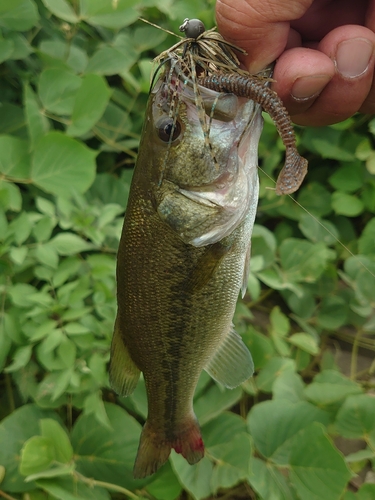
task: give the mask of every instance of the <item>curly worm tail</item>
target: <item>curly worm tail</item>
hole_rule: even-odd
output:
[[[255,77],[233,74],[215,73],[217,74],[205,77],[199,79],[199,84],[205,87],[218,92],[232,93],[240,97],[245,97],[254,101],[261,105],[264,110],[269,114],[274,122],[286,148],[286,154],[285,163],[278,177],[276,185],[276,192],[278,195],[285,194],[290,194],[296,191],[300,186],[307,172],[308,163],[306,159],[300,156],[297,150],[293,126],[287,111],[278,95],[266,85],[264,81]]]

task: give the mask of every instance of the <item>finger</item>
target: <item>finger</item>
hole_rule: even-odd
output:
[[[241,60],[252,74],[258,72],[274,61],[283,51],[287,43],[290,28],[289,21],[301,18],[314,0],[281,0],[277,1],[273,0],[218,0],[216,6],[216,19],[220,33],[229,41],[246,50],[248,55]]]
[[[361,109],[362,105],[371,91],[374,72],[375,56],[375,34],[370,30],[362,26],[348,25],[337,28],[328,34],[321,42],[318,47],[320,51],[333,61],[335,68],[335,74],[317,98],[312,97],[313,103],[302,113],[292,111],[292,117],[295,123],[313,125],[326,125],[338,122],[346,119]],[[290,95],[293,101],[292,92],[292,87],[290,87]],[[292,108],[292,104],[289,97],[288,105]]]
[[[375,82],[373,78],[373,82],[371,88],[367,97],[359,110],[360,112],[370,114],[375,114]],[[368,8],[366,14],[366,19],[365,24],[371,31],[375,32],[375,0],[368,1]]]
[[[301,47],[297,47],[286,51],[281,55],[276,64],[274,69],[273,78],[276,81],[271,86],[278,94],[291,115],[298,115],[304,113],[312,106],[319,95],[335,75],[335,66],[333,61],[326,55],[320,51]]]

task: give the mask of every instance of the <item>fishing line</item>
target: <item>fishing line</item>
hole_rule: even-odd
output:
[[[294,198],[288,194],[287,196],[292,199],[295,204],[299,207],[306,213],[326,231],[337,243],[353,257],[357,259],[359,263],[371,276],[375,278],[375,274],[362,262],[360,258],[351,251],[344,243],[340,241],[334,233],[330,230],[316,217],[311,213],[302,205]],[[258,166],[259,170],[267,177],[276,184],[275,180],[266,172],[262,168]],[[274,188],[268,187],[265,189],[274,190]]]

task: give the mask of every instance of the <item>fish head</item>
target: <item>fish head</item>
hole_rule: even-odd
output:
[[[153,162],[154,196],[159,216],[173,228],[185,242],[197,246],[211,244],[230,234],[244,219],[252,206],[256,206],[258,198],[258,183],[257,170],[258,156],[257,149],[262,126],[261,110],[258,104],[231,94],[217,93],[182,77],[178,70],[167,69],[152,91],[148,126]]]

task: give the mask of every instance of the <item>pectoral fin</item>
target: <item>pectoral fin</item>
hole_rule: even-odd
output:
[[[111,355],[109,372],[110,382],[113,389],[121,396],[129,396],[134,390],[140,377],[140,371],[131,358],[127,348],[122,339],[118,325],[118,317],[116,320],[111,347]]]
[[[215,380],[228,388],[235,388],[253,375],[254,369],[254,364],[250,352],[243,342],[240,336],[231,328],[226,336],[218,347],[214,354],[205,367],[205,371]]]
[[[196,292],[204,287],[213,277],[216,273],[217,269],[223,258],[231,248],[230,244],[225,245],[223,242],[218,242],[205,248],[205,250],[199,259],[195,268],[188,278],[187,282],[187,286],[192,293]]]

